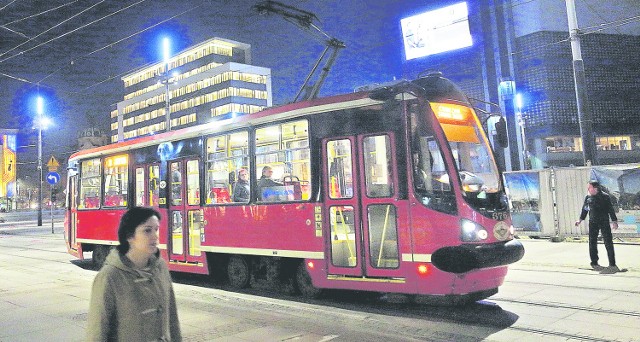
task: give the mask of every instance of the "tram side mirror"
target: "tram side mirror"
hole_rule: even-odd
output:
[[[505,117],[501,117],[498,122],[495,123],[496,136],[498,143],[500,147],[504,148],[508,147],[508,140],[506,122],[504,118]]]

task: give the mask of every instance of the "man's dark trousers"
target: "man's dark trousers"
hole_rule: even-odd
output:
[[[606,249],[610,266],[614,266],[616,265],[614,249],[611,228],[608,221],[595,221],[589,220],[589,250],[591,262],[593,264],[598,264],[598,259],[597,240],[599,232],[601,232],[603,239],[604,244]]]

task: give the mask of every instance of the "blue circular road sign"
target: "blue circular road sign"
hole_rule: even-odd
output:
[[[60,181],[61,175],[56,172],[49,172],[46,177],[47,182],[52,185],[54,185]]]

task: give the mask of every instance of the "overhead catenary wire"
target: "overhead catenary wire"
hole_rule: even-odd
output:
[[[14,0],[10,2],[4,6],[5,7],[0,8],[0,11],[4,10],[4,9],[12,4],[18,0]]]
[[[77,13],[55,25],[31,38],[26,41],[21,43],[14,47],[0,54],[0,58],[1,57],[32,41],[33,40],[59,26],[80,15],[96,6],[105,1],[106,0],[102,0],[97,3]],[[40,44],[34,47],[20,52],[7,58],[0,60],[0,64],[1,63],[14,57],[22,54],[33,49],[66,35],[64,34],[48,41],[42,44]]]
[[[601,19],[601,20],[606,22],[608,19],[603,17],[602,13],[601,12],[594,9],[588,1],[584,0],[581,2],[585,5],[584,7],[586,8],[596,16]],[[620,31],[616,30],[618,33],[622,33]]]
[[[52,11],[54,11],[72,4],[78,1],[79,0],[74,0],[72,1],[53,8],[34,14],[23,18],[17,19],[13,21],[5,23],[2,24],[2,28],[28,19],[34,18]]]
[[[636,22],[640,22],[640,15],[627,18],[608,23],[604,23],[597,26],[593,26],[589,29],[583,28],[580,33],[582,35],[586,35],[603,31],[609,29],[615,28],[626,25]]]
[[[105,45],[97,49],[79,57],[74,58],[68,61],[68,63],[73,63],[81,59],[87,58],[92,55],[105,49],[110,48],[123,42],[138,35],[151,29],[164,23],[174,19],[187,13],[196,10],[203,5],[199,5],[194,7],[149,26],[130,35]],[[100,81],[93,85],[83,88],[83,91],[88,89],[94,86],[119,76],[114,76],[104,80]],[[41,82],[55,74],[67,66],[57,69],[40,80]],[[118,75],[123,75],[128,73],[138,68],[139,67],[134,67]]]
[[[137,2],[116,11],[84,25],[60,35],[26,50],[22,51],[17,54],[4,59],[0,60],[0,64],[1,63],[16,56],[32,50],[53,41],[61,38],[65,36],[103,20],[116,14],[139,4],[147,0],[141,0]],[[98,3],[104,2],[103,0]],[[0,54],[1,56],[5,54]]]

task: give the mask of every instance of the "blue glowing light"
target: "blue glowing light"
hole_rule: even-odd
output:
[[[38,96],[36,100],[37,104],[37,106],[36,104],[37,109],[36,111],[38,115],[42,115],[44,110],[44,99],[40,96]]]
[[[516,106],[518,109],[522,109],[523,105],[523,101],[522,94],[518,93],[517,93],[515,97],[515,100]]]
[[[192,41],[189,37],[187,27],[174,22],[168,22],[154,27],[137,36],[137,40],[132,53],[134,57],[138,58],[142,57],[146,63],[155,63],[161,61],[166,61],[165,48],[165,41],[169,42],[169,55],[174,55],[179,52],[192,45]]]
[[[163,59],[163,61],[167,63],[169,60],[171,56],[171,41],[168,37],[164,37],[162,41]]]

